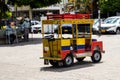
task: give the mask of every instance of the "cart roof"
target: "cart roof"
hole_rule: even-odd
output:
[[[93,24],[94,20],[92,19],[68,19],[70,20],[66,19],[61,19],[63,20],[43,20],[42,23],[45,24]]]

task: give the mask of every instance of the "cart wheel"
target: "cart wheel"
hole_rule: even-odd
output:
[[[93,56],[92,54],[91,58],[94,63],[96,63],[100,62],[101,58],[102,58],[101,53],[100,51],[94,51]]]
[[[51,60],[49,61],[52,66],[57,67],[58,67],[58,61]]]
[[[67,67],[72,65],[73,63],[73,56],[71,55],[67,55],[63,62],[64,66],[66,66]]]
[[[81,57],[83,58],[77,58],[75,59],[79,62],[83,61],[85,57]]]

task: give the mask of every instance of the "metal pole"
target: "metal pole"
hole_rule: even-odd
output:
[[[98,14],[99,24],[98,29],[99,27],[99,35],[101,35],[101,20],[100,11],[101,13],[100,9],[101,5],[100,7],[100,0],[98,2]]]
[[[15,16],[17,19],[17,5],[15,5],[15,14],[16,12]]]
[[[64,13],[65,15],[65,11],[64,0],[63,1],[63,7]]]

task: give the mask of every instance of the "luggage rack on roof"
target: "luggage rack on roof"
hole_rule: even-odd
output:
[[[51,15],[47,15],[47,19],[49,20],[50,19],[90,19],[90,14],[53,14]]]

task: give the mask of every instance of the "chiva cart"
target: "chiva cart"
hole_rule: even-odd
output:
[[[42,32],[43,50],[43,57],[40,58],[43,59],[44,59],[44,64],[47,65],[50,63],[52,65],[56,67],[59,66],[68,66],[66,67],[73,65],[75,59],[79,62],[84,60],[87,57],[91,57],[92,62],[96,63],[100,62],[102,57],[102,53],[104,53],[103,46],[103,42],[101,41],[97,41],[96,39],[92,39],[92,31],[93,19],[89,19],[90,15],[88,14],[64,14],[62,15],[54,15],[48,16],[48,20],[43,20],[42,23]],[[65,24],[71,24],[72,26],[71,25],[72,34],[62,34],[62,25],[64,25]]]

